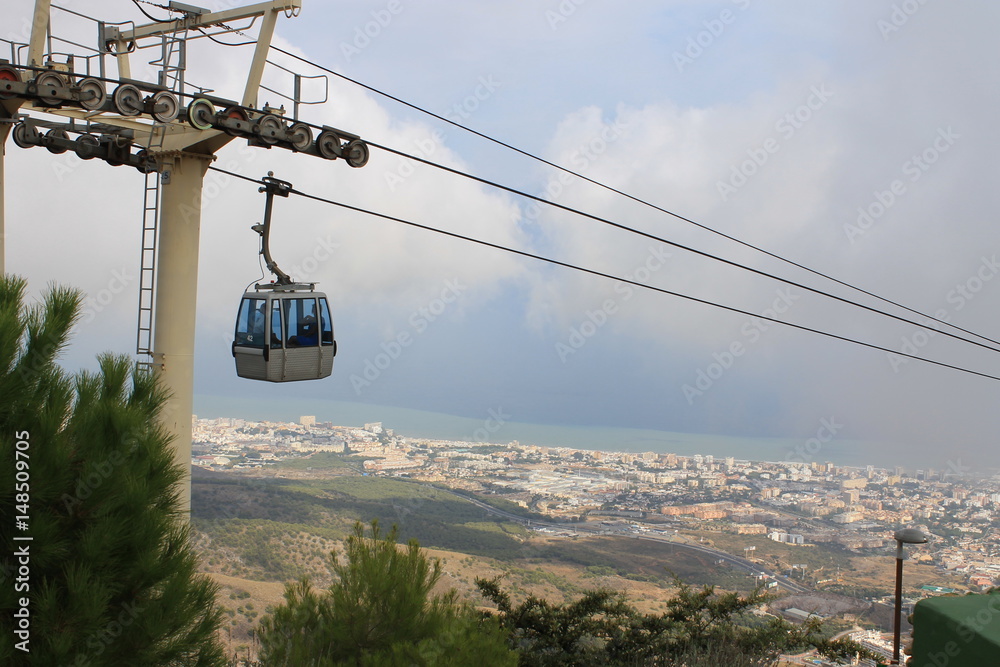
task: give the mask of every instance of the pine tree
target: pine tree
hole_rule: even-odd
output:
[[[484,619],[472,609],[457,602],[454,590],[440,595],[431,595],[442,574],[440,561],[427,559],[414,539],[401,549],[397,542],[396,526],[383,537],[377,521],[372,521],[370,538],[359,522],[347,540],[343,559],[334,553],[331,568],[336,579],[327,591],[315,592],[307,579],[286,586],[285,603],[262,620],[258,634],[261,645],[261,663],[270,667],[314,667],[332,665],[412,666],[517,665],[516,654],[505,647],[505,636],[494,619]]]
[[[641,613],[626,601],[622,594],[606,590],[587,591],[578,601],[556,604],[531,596],[515,606],[509,594],[501,588],[499,579],[477,579],[476,583],[482,595],[496,605],[498,617],[511,642],[519,648],[521,667],[592,666],[626,666],[639,665],[671,667],[770,667],[776,664],[780,653],[815,648],[827,659],[850,662],[857,655],[869,658],[875,657],[855,642],[845,639],[833,641],[825,639],[817,622],[794,626],[776,617],[766,621],[749,618],[748,613],[769,599],[761,588],[745,596],[734,593],[717,593],[711,585],[697,590],[675,579],[678,591],[667,603],[668,610],[663,615]]]
[[[215,604],[216,585],[196,572],[196,559],[180,509],[177,484],[184,471],[174,463],[167,433],[159,426],[158,416],[164,404],[164,393],[150,374],[137,372],[126,356],[100,355],[98,371],[67,375],[55,363],[80,312],[80,296],[75,290],[51,287],[40,304],[25,304],[25,281],[3,276],[0,280],[0,558],[0,665],[145,665],[225,665],[225,654],[216,636],[222,614]],[[27,602],[29,640],[23,644],[16,614],[25,598]],[[23,560],[13,554],[26,546],[30,554]]]

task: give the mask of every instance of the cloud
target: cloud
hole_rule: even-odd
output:
[[[471,294],[490,295],[501,280],[514,279],[523,270],[517,260],[424,232],[313,201],[294,197],[276,202],[271,242],[273,256],[285,270],[296,269],[296,278],[317,281],[341,307],[374,320],[384,329],[438,292],[444,280],[460,279]],[[63,246],[47,238],[22,234],[19,222],[37,215],[38,201],[12,197],[9,248],[15,256],[32,256],[31,263],[10,265],[34,278],[78,284],[90,294],[97,294],[113,276],[103,269],[82,273],[81,260],[88,267],[129,267],[133,275],[137,272],[141,175],[110,170],[102,163],[85,163],[72,155],[55,158],[40,149],[15,151],[9,156],[9,172],[25,180],[15,180],[11,192],[27,191],[27,182],[57,176],[60,207],[49,206],[47,214],[54,227],[69,226],[74,241]],[[218,154],[216,166],[257,179],[270,171],[308,193],[516,247],[521,241],[512,204],[506,197],[411,161],[373,149],[369,165],[362,169],[351,169],[342,161],[329,162],[276,149],[249,148],[238,138]],[[258,276],[257,237],[248,227],[262,219],[264,199],[252,184],[210,171],[206,179],[203,207],[199,299],[199,331],[214,340],[226,334],[242,288]],[[304,116],[315,123],[336,126],[388,145],[467,170],[469,166],[425,123],[396,121],[368,92],[335,81],[333,102],[318,110],[303,106]],[[217,96],[240,98],[249,49],[227,49],[200,39],[192,49],[188,81],[211,82]],[[114,310],[106,309],[101,316],[121,321],[136,299],[131,295],[116,300]],[[276,88],[286,82],[272,72],[267,82]],[[293,48],[289,43],[276,40],[285,49]]]
[[[989,31],[999,9],[975,4],[927,3],[901,18],[890,3],[850,3],[829,9],[796,3],[629,3],[628,7],[582,3],[553,27],[546,14],[562,6],[552,1],[529,7],[410,5],[380,24],[381,3],[334,9],[310,4],[298,20],[280,22],[278,44],[732,236],[975,331],[991,331],[1000,293],[987,268],[998,249],[994,239],[997,70]],[[369,395],[398,404],[477,413],[501,403],[518,406],[517,420],[623,423],[714,432],[809,436],[830,416],[845,424],[842,436],[907,442],[932,458],[943,441],[973,451],[1000,425],[987,406],[997,397],[994,383],[912,363],[894,364],[883,354],[635,289],[311,201],[292,198],[276,202],[272,250],[280,265],[329,293],[350,354],[338,359],[338,378],[322,391],[353,400],[350,379],[401,333],[414,333],[411,318],[457,279],[463,294],[382,375]],[[249,148],[239,139],[219,153],[218,166],[256,178],[270,171],[306,192],[760,313],[770,310],[795,322],[995,373],[1000,371],[989,353],[890,322],[660,244],[466,181],[375,149],[362,170],[274,149]],[[36,289],[50,279],[81,286],[95,299],[119,288],[115,272],[136,264],[142,178],[137,172],[12,147],[7,153],[7,266],[28,276]],[[626,199],[470,137],[333,77],[326,105],[302,107],[303,118],[512,185],[648,232],[889,309],[884,305]],[[259,276],[256,235],[248,228],[262,218],[263,200],[253,185],[212,173],[207,180],[201,243],[198,330],[199,385],[236,393],[249,391],[229,379],[228,338],[241,288]],[[239,99],[249,49],[228,49],[200,39],[192,48],[190,80]],[[132,286],[110,297],[79,332],[79,349],[130,349],[135,298]],[[86,10],[110,20],[126,18],[128,3],[88,2]],[[373,21],[369,43],[347,61],[343,48]],[[701,54],[679,71],[674,55],[701,38]],[[271,70],[268,86],[288,92],[290,74]],[[701,372],[711,385],[689,402],[683,386],[696,387]],[[31,3],[19,0],[14,15],[30,17]],[[275,52],[272,61],[309,70]]]

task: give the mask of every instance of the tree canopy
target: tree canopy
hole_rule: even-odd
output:
[[[750,613],[766,601],[766,595],[758,589],[745,596],[734,593],[718,593],[710,586],[697,589],[676,580],[678,591],[667,603],[667,611],[661,614],[643,614],[629,604],[622,594],[606,590],[590,590],[576,601],[557,605],[531,595],[516,605],[509,594],[501,588],[499,579],[476,579],[481,594],[497,606],[496,616],[508,635],[510,644],[518,649],[523,667],[650,665],[697,667],[763,667],[775,664],[780,653],[815,648],[831,659],[850,660],[857,654],[867,656],[869,652],[850,640],[829,641],[822,636],[818,622],[795,626],[775,617],[755,617]]]
[[[151,374],[139,372],[126,356],[101,355],[97,371],[68,375],[56,364],[80,311],[81,298],[74,289],[50,287],[39,304],[27,305],[25,280],[8,276],[0,278],[0,463],[0,540],[3,550],[0,559],[5,582],[0,591],[0,665],[224,665],[226,656],[215,635],[221,621],[213,582],[195,572],[197,564],[178,497],[178,483],[185,471],[174,463],[168,434],[158,425],[165,395]],[[27,641],[14,632],[27,624]],[[13,617],[16,611],[26,609],[27,621]]]
[[[383,534],[377,521],[371,523],[369,536],[360,522],[346,541],[343,557],[336,553],[331,555],[331,568],[336,579],[326,591],[317,592],[306,578],[286,586],[284,603],[262,620],[258,634],[261,664],[272,666],[389,665],[465,666],[470,665],[517,665],[516,654],[507,648],[498,621],[487,619],[457,600],[454,591],[438,594],[432,593],[441,576],[441,561],[428,559],[414,539],[404,546],[397,545],[397,527]]]

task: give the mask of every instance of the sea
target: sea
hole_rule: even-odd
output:
[[[739,460],[766,461],[830,462],[840,466],[863,467],[867,465],[890,468],[899,464],[900,445],[837,438],[825,443],[797,438],[766,438],[687,433],[632,428],[537,424],[508,421],[500,410],[478,419],[404,408],[349,402],[312,399],[255,399],[201,395],[194,395],[194,409],[198,418],[240,418],[259,421],[298,422],[301,416],[315,416],[318,422],[331,422],[337,426],[362,426],[367,423],[379,422],[405,437],[502,444],[517,441],[521,444],[616,452],[638,452],[672,453],[685,456],[712,455],[717,459],[732,457]],[[909,465],[915,465],[912,455],[906,460]]]

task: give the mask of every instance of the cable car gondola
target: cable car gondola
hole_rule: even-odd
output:
[[[244,292],[238,311],[232,350],[238,376],[249,379],[277,382],[287,382],[320,379],[331,375],[337,349],[329,305],[325,293],[315,291],[315,283],[297,283],[284,273],[270,257],[269,236],[271,214],[274,195],[287,197],[292,188],[290,183],[276,179],[270,173],[260,191],[267,194],[264,223],[252,227],[261,235],[261,252],[268,268],[277,278],[270,284],[256,284],[253,291]]]

